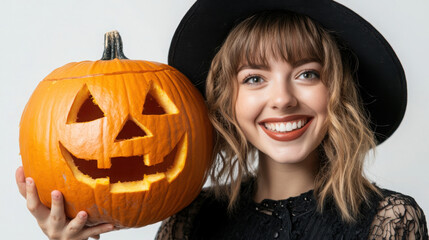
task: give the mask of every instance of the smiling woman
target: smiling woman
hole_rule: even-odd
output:
[[[301,170],[309,168],[312,178],[304,180],[300,177],[284,177],[291,174],[284,174],[279,178],[288,183],[293,179],[306,190],[314,188],[320,204],[317,208],[322,209],[328,192],[333,195],[344,219],[353,220],[358,212],[358,205],[362,203],[370,191],[379,191],[364,178],[361,171],[365,155],[375,145],[373,134],[367,126],[356,88],[352,79],[351,66],[343,66],[340,51],[332,36],[317,23],[306,17],[295,13],[279,11],[277,12],[267,11],[248,18],[232,30],[222,47],[214,58],[207,80],[207,98],[211,106],[215,106],[225,104],[227,93],[212,91],[212,85],[228,85],[236,91],[235,98],[229,107],[237,123],[229,125],[235,127],[227,132],[239,134],[225,134],[225,138],[242,139],[247,146],[231,155],[241,157],[225,160],[224,166],[229,169],[229,177],[233,176],[233,168],[228,165],[228,161],[242,161],[241,165],[248,165],[250,152],[259,151],[259,163],[258,174],[266,174],[270,176],[269,169],[283,169],[288,172],[289,164],[275,164],[267,168],[269,162],[300,164],[304,166]],[[306,123],[301,129],[289,132],[269,131],[264,124],[274,122],[280,126],[291,120],[302,119]],[[296,195],[303,191],[289,186],[290,192],[283,191],[283,198]],[[218,121],[229,117],[211,117],[216,127]],[[211,108],[211,114],[219,116],[221,109]],[[344,196],[345,189],[353,189],[348,196]],[[242,177],[238,176],[236,184],[240,184]],[[228,76],[235,76],[236,81],[231,81]],[[343,175],[348,176],[341,181],[337,181]],[[321,161],[327,158],[331,160],[325,163]],[[236,200],[232,196],[231,205]],[[247,176],[252,173],[243,171]],[[354,200],[349,203],[345,199]],[[249,80],[255,81],[250,85]],[[272,193],[276,196],[282,194]]]
[[[199,0],[183,19],[173,39],[170,51],[170,63],[188,75],[195,84],[203,82],[208,68],[205,88],[210,118],[216,130],[215,155],[211,170],[212,187],[207,189],[186,209],[164,221],[157,239],[319,239],[427,239],[426,217],[412,197],[377,187],[364,176],[363,167],[366,154],[395,131],[404,114],[406,100],[405,78],[400,64],[389,45],[376,30],[356,14],[333,1],[277,1],[273,0],[255,1]],[[195,67],[195,63],[206,64],[206,68]],[[388,84],[390,91],[379,87]],[[373,96],[377,100],[366,104]],[[227,6],[229,11],[222,11]]]

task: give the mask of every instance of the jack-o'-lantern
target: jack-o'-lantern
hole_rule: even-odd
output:
[[[34,178],[42,203],[49,207],[51,203],[50,192],[55,189],[63,192],[67,216],[74,217],[81,210],[88,211],[90,223],[109,222],[121,227],[139,227],[159,221],[177,212],[189,204],[198,194],[204,182],[212,151],[212,128],[208,118],[203,98],[185,76],[168,65],[145,61],[126,59],[122,52],[122,44],[118,32],[109,32],[105,38],[106,44],[102,60],[70,63],[55,70],[39,83],[26,106],[23,113],[20,126],[20,147],[25,175]]]

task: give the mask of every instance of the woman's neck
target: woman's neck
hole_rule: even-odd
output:
[[[264,154],[259,152],[259,163],[257,177],[257,188],[253,199],[258,203],[264,199],[270,199],[277,200],[286,199],[290,197],[297,196],[314,188],[314,181],[319,169],[319,162],[316,150],[304,160],[297,163],[279,163],[274,161]]]

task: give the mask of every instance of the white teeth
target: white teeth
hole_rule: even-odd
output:
[[[289,122],[287,122],[286,125],[286,131],[291,131],[292,129],[292,124]]]
[[[282,123],[281,122],[279,131],[283,132],[286,131],[286,127],[284,123]]]
[[[290,131],[302,128],[306,124],[306,120],[304,119],[301,120],[288,122],[274,123],[264,123],[265,128],[271,131],[282,132],[290,132]]]

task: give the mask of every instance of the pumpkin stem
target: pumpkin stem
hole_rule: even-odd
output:
[[[101,59],[102,60],[112,60],[116,58],[121,59],[129,59],[124,55],[123,50],[123,46],[121,38],[119,32],[115,30],[108,32],[104,35],[104,45],[105,43],[103,55]]]

